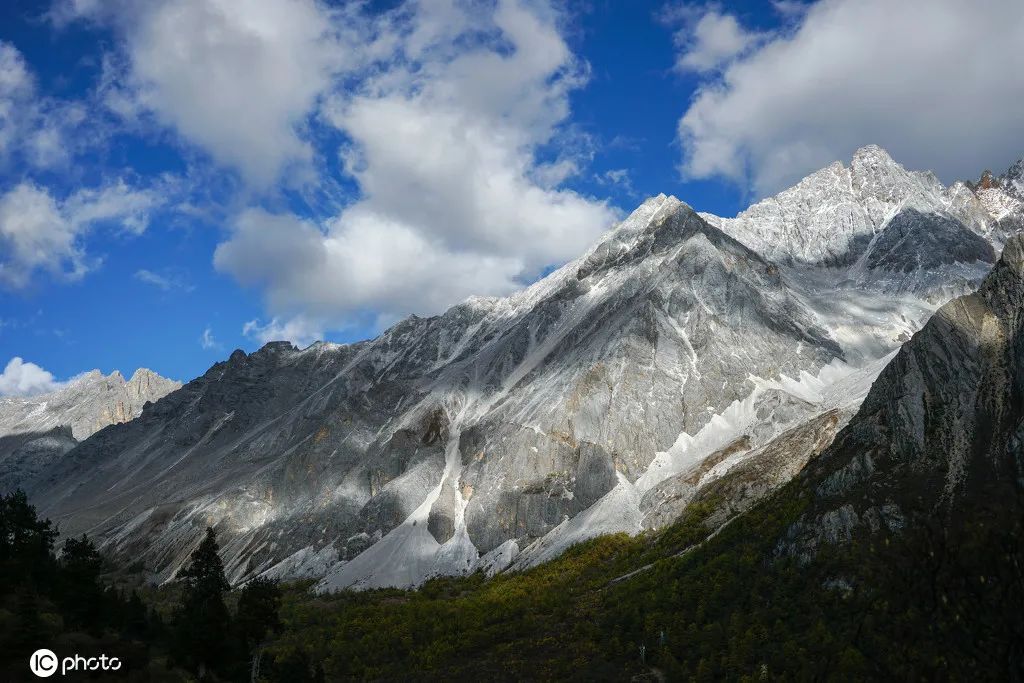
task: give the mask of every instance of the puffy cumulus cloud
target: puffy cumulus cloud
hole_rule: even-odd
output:
[[[764,37],[761,33],[744,29],[734,15],[724,14],[717,5],[701,9],[689,5],[671,6],[663,15],[663,21],[671,25],[681,25],[673,36],[679,51],[675,67],[681,71],[709,72],[720,68],[751,49]]]
[[[233,273],[243,284],[264,287],[270,309],[286,316],[300,311],[319,321],[337,321],[351,314],[381,313],[401,316],[411,310],[435,312],[474,293],[507,293],[517,288],[522,265],[521,259],[477,253],[452,253],[429,243],[414,229],[360,209],[343,213],[346,225],[338,225],[340,219],[324,229],[289,215],[273,215],[260,210],[248,210],[236,222],[232,239],[216,248],[215,263],[220,270]],[[304,328],[323,327],[324,323],[305,323]]]
[[[868,143],[879,143],[909,167],[934,169],[944,179],[975,176],[981,168],[1006,166],[1020,155],[1024,142],[1024,119],[1018,111],[1024,95],[1024,21],[1019,0],[993,0],[980,4],[949,0],[823,0],[790,13],[792,23],[703,83],[678,124],[684,151],[682,170],[689,177],[723,176],[751,185],[758,194],[769,193],[834,160],[848,158],[856,148]]]
[[[62,387],[63,383],[56,381],[52,374],[36,364],[25,361],[19,357],[13,357],[7,364],[3,372],[0,376],[0,396],[27,396],[50,392]]]
[[[70,279],[80,278],[87,270],[84,252],[79,243],[79,231],[77,226],[68,221],[49,192],[30,183],[22,183],[0,197],[0,264],[0,284],[13,289],[27,286],[35,272],[42,270]]]
[[[92,226],[100,224],[113,224],[131,232],[140,232],[146,225],[148,211],[160,202],[154,192],[135,190],[121,181],[98,189],[82,189],[60,202],[46,189],[30,182],[22,182],[0,196],[0,285],[9,289],[19,289],[28,285],[37,272],[46,272],[61,279],[75,280],[80,278],[97,262],[87,255],[83,241],[85,235]]]
[[[146,110],[189,141],[203,148],[219,163],[235,168],[254,186],[268,187],[289,163],[308,161],[314,152],[302,132],[319,96],[327,90],[334,76],[354,67],[369,46],[355,39],[364,30],[357,4],[334,10],[315,0],[163,0],[141,3],[118,0],[105,3],[70,0],[56,4],[51,16],[58,25],[82,18],[114,25],[120,34],[126,64],[116,69],[108,60],[103,91],[104,102],[114,111],[131,118]]]
[[[550,161],[538,157],[541,146],[564,149],[561,125],[569,115],[569,93],[583,82],[587,73],[561,37],[558,14],[543,2],[504,0],[497,3],[409,2],[384,18],[373,33],[374,51],[388,45],[388,51],[357,83],[333,92],[322,116],[348,138],[341,156],[345,171],[358,183],[361,198],[322,224],[258,210],[245,211],[234,224],[230,239],[216,249],[215,265],[244,283],[265,288],[269,310],[279,316],[304,315],[328,325],[354,313],[372,313],[391,318],[413,312],[434,313],[472,294],[505,294],[550,265],[576,256],[615,219],[615,212],[605,204],[556,186],[579,166],[569,153]]]
[[[353,314],[392,318],[413,312],[433,313],[472,294],[506,294],[550,265],[576,256],[617,217],[612,207],[561,187],[589,161],[584,138],[567,126],[570,92],[586,81],[587,66],[575,57],[560,32],[561,15],[545,0],[406,0],[386,12],[369,12],[364,2],[330,6],[317,0],[157,0],[150,2],[62,0],[50,15],[56,24],[85,19],[115,26],[121,49],[105,61],[97,97],[128,121],[152,116],[208,152],[219,165],[239,169],[254,190],[274,189],[286,168],[291,182],[316,187],[312,193],[333,194],[335,182],[325,164],[336,165],[358,186],[357,199],[331,197],[338,214],[314,221],[255,209],[238,214],[214,259],[217,268],[265,291],[270,315],[282,321],[299,316],[320,326],[341,324]],[[315,156],[316,164],[294,166]]]

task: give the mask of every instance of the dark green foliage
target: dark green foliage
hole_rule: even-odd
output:
[[[178,661],[202,678],[210,671],[226,671],[228,663],[225,656],[227,648],[225,641],[230,633],[230,617],[224,598],[230,587],[225,577],[223,564],[219,556],[219,549],[213,529],[207,528],[204,539],[191,555],[189,563],[180,576],[183,588],[181,605],[175,616],[175,650]]]
[[[235,622],[241,646],[250,665],[250,677],[254,679],[259,675],[267,639],[281,630],[282,626],[279,616],[281,600],[281,591],[276,581],[258,576],[244,586],[239,596]]]
[[[213,533],[209,531],[176,585],[147,594],[154,604],[177,604],[170,639],[156,611],[147,609],[137,592],[122,598],[102,586],[96,549],[85,539],[67,541],[60,561],[48,560],[59,584],[100,587],[108,623],[100,629],[135,642],[117,644],[140,670],[172,642],[177,662],[210,679],[276,681],[444,679],[448,680],[653,679],[680,680],[1024,680],[1024,498],[1002,495],[991,504],[966,501],[950,517],[908,513],[906,527],[900,534],[865,533],[844,546],[823,546],[809,564],[777,554],[777,539],[809,508],[814,496],[795,481],[712,537],[704,523],[715,501],[692,507],[682,521],[657,534],[600,537],[577,546],[554,561],[523,573],[432,580],[417,591],[382,590],[317,597],[308,582],[283,587],[264,579],[255,579],[238,592],[234,617],[225,603],[229,592]],[[5,587],[3,656],[46,642],[81,615],[68,603],[26,581],[15,590]],[[48,527],[14,503],[23,528],[19,534],[27,557],[9,553],[7,566],[48,565],[35,549],[46,544]],[[107,641],[73,641],[81,651]]]
[[[149,647],[139,641],[144,635],[152,632],[146,620],[146,608],[137,600],[125,599],[102,582],[103,561],[93,544],[86,537],[66,539],[59,560],[53,551],[56,534],[48,520],[40,519],[21,491],[0,497],[0,680],[26,680],[29,655],[41,647],[47,647],[58,653],[107,654],[120,657],[126,670],[140,676],[149,666]]]
[[[811,496],[795,482],[709,539],[702,521],[713,506],[693,508],[683,521],[655,536],[607,536],[582,544],[549,564],[519,574],[432,580],[419,591],[384,590],[313,597],[304,583],[287,590],[282,613],[285,629],[268,650],[283,662],[298,662],[307,655],[324,666],[327,680],[399,679],[412,673],[428,679],[615,679],[664,676],[667,680],[1024,680],[1024,555],[1022,549],[1024,506],[1005,501],[993,510],[963,508],[956,520],[915,519],[901,535],[868,534],[845,546],[823,548],[809,565],[776,555],[775,542],[807,507]],[[639,569],[630,579],[614,580]]]
[[[59,563],[62,570],[57,588],[58,598],[70,626],[98,631],[102,624],[96,613],[107,602],[104,588],[100,581],[103,565],[102,559],[92,542],[83,535],[80,539],[69,538],[65,541]],[[102,615],[108,617],[113,615]]]
[[[9,588],[24,582],[34,583],[45,581],[52,578],[55,567],[53,555],[53,544],[58,533],[51,528],[49,520],[38,520],[34,507],[29,505],[25,494],[19,490],[9,495],[0,495],[0,583]]]
[[[261,577],[257,577],[245,585],[241,591],[238,602],[236,621],[238,631],[243,641],[250,647],[260,644],[271,634],[281,631],[281,624],[279,614],[281,599],[281,590],[276,581]]]

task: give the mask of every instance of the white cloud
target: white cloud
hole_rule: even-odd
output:
[[[296,316],[286,320],[282,320],[276,317],[266,324],[257,319],[245,323],[243,327],[243,334],[263,344],[273,341],[289,341],[300,347],[306,347],[318,340],[323,339],[323,331],[317,322],[303,316]]]
[[[334,92],[323,115],[350,139],[341,156],[346,171],[358,182],[362,198],[322,225],[260,211],[247,211],[236,220],[231,238],[216,250],[215,265],[244,283],[265,287],[271,313],[281,316],[301,314],[331,323],[355,312],[375,312],[390,318],[414,312],[434,313],[472,294],[505,294],[547,266],[576,256],[612,222],[616,213],[606,205],[555,186],[578,168],[570,154],[545,164],[536,158],[539,146],[561,142],[559,127],[569,115],[569,93],[583,82],[585,71],[559,33],[559,16],[545,3],[503,0],[496,7],[483,3],[409,3],[387,18],[385,26],[372,37],[374,48],[389,45],[392,51],[358,85]]]
[[[141,282],[154,286],[165,291],[171,290],[174,285],[168,278],[148,270],[144,269],[140,269],[135,273],[134,277]]]
[[[759,194],[771,192],[834,160],[848,158],[856,148],[870,142],[882,145],[907,166],[935,170],[942,178],[974,177],[981,168],[1006,166],[1020,155],[1024,144],[1024,121],[1018,106],[1024,99],[1024,19],[1019,0],[992,0],[981,5],[952,0],[821,0],[795,15],[795,24],[728,65],[720,75],[705,82],[679,123],[679,134],[685,150],[682,170],[686,176],[700,178],[718,175],[751,184]]]
[[[148,225],[150,211],[161,205],[163,201],[155,191],[144,189],[135,189],[126,184],[122,178],[113,183],[99,188],[81,190],[72,195],[64,204],[64,209],[70,222],[76,225],[84,225],[113,221],[124,230],[133,234],[142,234]]]
[[[61,388],[64,384],[55,380],[52,374],[34,363],[28,362],[19,357],[13,357],[7,364],[3,372],[0,376],[0,396],[26,396],[50,392]]]
[[[33,91],[32,79],[21,53],[11,44],[0,41],[0,158],[6,157],[11,147],[17,142],[24,107],[31,99]]]
[[[218,162],[234,168],[256,187],[268,187],[289,163],[309,161],[313,150],[302,134],[308,116],[337,73],[349,68],[358,56],[352,50],[359,6],[333,11],[315,0],[165,0],[142,3],[63,2],[52,13],[57,25],[79,17],[112,24],[119,29],[128,63],[124,80],[108,81],[114,70],[105,69],[104,98],[110,109],[131,117],[143,110],[153,112],[159,120],[210,153]]]
[[[79,227],[66,220],[55,201],[46,190],[29,183],[22,183],[0,197],[0,270],[0,284],[15,289],[26,286],[36,271],[43,270],[68,279],[79,279],[88,269],[84,252],[79,243]]]
[[[362,2],[336,8],[314,0],[159,0],[149,3],[64,0],[50,14],[56,25],[83,18],[117,27],[121,50],[105,60],[98,95],[109,109],[132,121],[147,112],[211,155],[221,165],[238,169],[253,189],[272,187],[285,170],[291,186],[316,185],[312,172],[337,163],[358,185],[359,199],[332,197],[333,205],[346,207],[329,219],[310,222],[289,214],[252,210],[237,215],[230,238],[216,250],[215,263],[219,269],[266,291],[269,314],[281,320],[303,315],[322,328],[363,312],[390,318],[414,312],[434,313],[472,294],[505,294],[551,265],[576,256],[618,216],[608,205],[560,187],[589,161],[583,136],[568,129],[569,94],[586,80],[587,66],[573,55],[559,29],[563,17],[544,0],[409,0],[372,17]],[[315,140],[336,139],[345,139],[340,155],[324,158]],[[330,195],[332,181],[321,175],[316,191]]]
[[[620,169],[610,169],[599,175],[596,179],[600,184],[608,186],[616,186],[628,194],[635,194],[635,190],[629,169],[622,168]]]
[[[210,327],[209,326],[204,329],[199,341],[202,348],[207,350],[220,349],[221,345],[215,338]]]
[[[716,70],[748,51],[763,38],[763,34],[745,30],[734,16],[722,13],[716,5],[700,11],[688,6],[681,6],[667,13],[665,20],[670,23],[681,23],[682,27],[675,32],[674,39],[680,53],[676,62],[676,68],[681,71],[711,72]]]
[[[179,273],[174,269],[165,269],[159,273],[146,269],[139,269],[134,273],[134,278],[141,282],[155,287],[166,292],[174,290],[182,290],[186,292],[190,292],[194,290],[194,286],[188,283],[187,279],[184,275]]]
[[[43,271],[62,279],[76,280],[82,277],[96,262],[87,255],[83,242],[84,235],[93,225],[111,223],[118,225],[131,232],[140,232],[146,225],[146,212],[159,201],[148,192],[133,190],[121,182],[98,189],[86,189],[76,192],[62,202],[58,202],[47,189],[29,182],[22,182],[0,196],[0,286],[17,289],[27,286],[37,272]]]
[[[37,91],[34,79],[22,55],[14,45],[0,40],[0,164],[22,168],[49,170],[59,170],[67,167],[75,153],[95,146],[107,136],[106,121],[89,108],[89,101],[67,101],[40,95]]]

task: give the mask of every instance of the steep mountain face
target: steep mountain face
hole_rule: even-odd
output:
[[[805,559],[812,558],[822,543],[846,542],[860,534],[885,528],[893,532],[926,519],[952,520],[970,510],[974,513],[1017,499],[1024,474],[1024,236],[1014,236],[1006,243],[1001,259],[976,292],[947,303],[899,352],[877,379],[855,418],[832,446],[800,476],[816,491],[812,509],[790,528],[778,549]]]
[[[60,458],[78,443],[106,426],[128,421],[139,415],[146,402],[154,402],[181,386],[178,382],[166,379],[147,369],[138,369],[127,382],[117,370],[106,377],[97,370],[84,374],[57,391],[31,397],[0,397],[0,491],[4,491],[28,480]]]
[[[116,557],[143,561],[158,581],[174,575],[208,524],[217,528],[232,581],[258,575],[322,578],[320,590],[416,585],[429,576],[527,567],[552,558],[574,543],[601,533],[661,527],[694,502],[730,493],[718,519],[723,523],[790,479],[853,415],[877,374],[946,297],[975,287],[994,260],[993,221],[971,187],[954,212],[947,193],[931,175],[907,172],[878,148],[864,148],[848,170],[837,163],[731,220],[701,215],[672,197],[652,197],[580,258],[511,298],[469,300],[434,318],[408,318],[373,340],[350,345],[316,344],[303,350],[275,342],[250,355],[237,351],[203,375],[144,409],[137,419],[102,430],[69,452],[16,479],[66,533],[90,532]]]
[[[670,448],[683,430],[699,431],[713,416],[752,392],[749,376],[770,378],[818,371],[843,354],[773,265],[712,227],[679,201],[661,196],[646,203],[585,256],[512,299],[472,300],[437,318],[405,320],[374,341],[352,346],[317,345],[303,351],[278,343],[249,356],[239,352],[130,422],[93,437],[28,486],[69,532],[87,528],[110,540],[110,550],[142,557],[166,573],[176,569],[202,525],[215,524],[222,530],[229,567],[236,579],[275,567],[296,573],[363,554],[333,571],[330,586],[414,583],[434,572],[466,571],[482,555],[507,543],[540,538],[620,485],[631,487],[659,452]],[[784,391],[777,390],[764,412],[788,409]]]

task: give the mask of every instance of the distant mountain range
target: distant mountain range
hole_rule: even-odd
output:
[[[30,397],[0,397],[0,488],[10,488],[33,476],[85,439],[105,427],[134,419],[141,413],[146,403],[156,401],[182,385],[178,382],[167,379],[145,368],[137,370],[127,382],[118,370],[105,377],[98,369],[75,378],[58,390]]]
[[[18,425],[56,441],[43,458],[0,450],[0,487],[22,486],[65,533],[89,532],[116,558],[143,562],[157,581],[174,576],[209,524],[219,532],[229,577],[236,582],[258,575],[318,578],[320,590],[417,585],[431,576],[514,570],[549,560],[577,542],[601,533],[662,528],[701,500],[718,500],[712,523],[724,524],[802,472],[840,463],[830,493],[876,484],[838,455],[814,459],[842,432],[831,453],[859,433],[873,443],[922,443],[921,420],[948,440],[938,489],[954,491],[970,459],[960,438],[972,439],[991,422],[935,426],[926,400],[909,412],[899,382],[917,392],[936,377],[902,347],[949,298],[983,290],[946,308],[914,338],[964,382],[925,389],[980,400],[967,386],[984,363],[965,369],[951,356],[977,354],[1011,338],[985,320],[1007,320],[1007,305],[996,292],[1014,270],[1019,243],[1007,240],[1024,227],[1024,165],[945,188],[932,174],[907,171],[876,146],[859,149],[848,168],[838,162],[730,219],[699,213],[672,197],[650,198],[579,258],[511,298],[469,300],[436,317],[405,319],[374,340],[348,345],[319,343],[302,350],[278,341],[248,355],[240,351],[182,387],[148,374],[147,397],[104,420],[99,393],[76,402],[78,414],[47,399],[0,404],[0,423],[8,433]],[[784,550],[799,555],[859,524],[896,524],[897,511],[881,506],[830,507],[824,494],[820,510],[795,529]],[[900,416],[884,435],[865,432],[865,410]],[[950,342],[944,325],[973,333]],[[84,431],[115,422],[75,445]],[[988,275],[1007,243],[1003,265]]]

